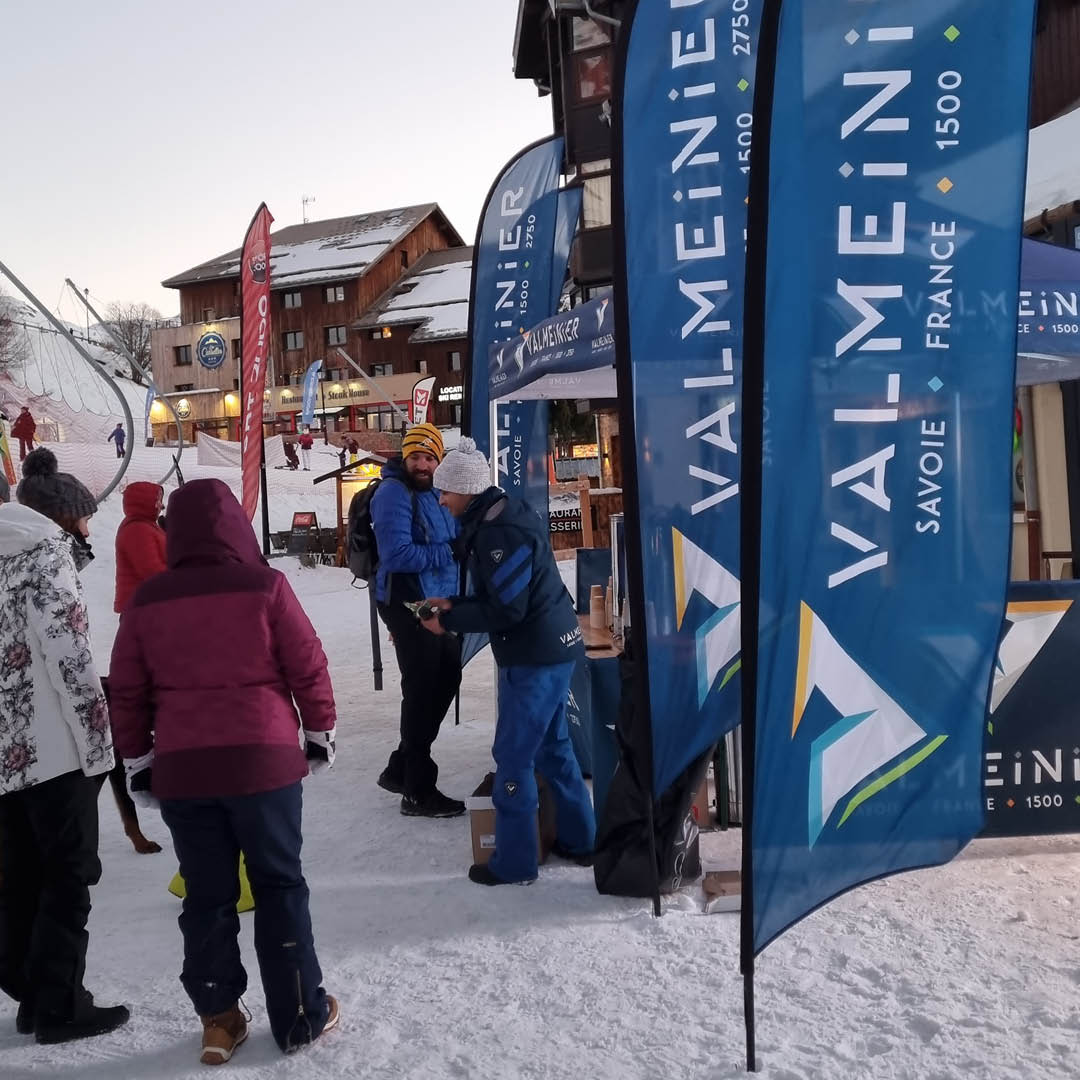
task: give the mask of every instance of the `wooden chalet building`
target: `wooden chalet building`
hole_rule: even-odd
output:
[[[365,316],[391,303],[398,291],[439,252],[467,252],[460,236],[436,203],[284,227],[271,233],[272,340],[264,412],[266,434],[298,431],[304,374],[312,362],[324,360],[316,417],[339,442],[346,433],[395,428],[389,402],[407,405],[423,364],[440,365],[428,342],[417,342],[415,352],[404,334],[401,349],[387,365],[380,355],[373,361],[369,330],[358,325]],[[177,274],[161,283],[180,292],[181,325],[153,331],[151,349],[154,380],[177,408],[189,440],[199,430],[235,441],[239,431],[240,282],[238,249]],[[175,424],[161,403],[152,409],[155,438],[175,439]],[[377,379],[383,395],[361,380],[336,351],[339,347]],[[451,350],[453,338],[448,329],[438,337],[439,349]],[[380,347],[392,340],[393,327],[380,328]],[[460,317],[463,339],[468,319]],[[463,296],[467,308],[468,283]]]

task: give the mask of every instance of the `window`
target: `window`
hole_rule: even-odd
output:
[[[176,392],[189,392],[194,390],[194,384],[190,383],[181,383],[175,384],[174,388]]]
[[[459,404],[460,405],[453,405],[451,410],[453,419],[452,422],[454,426],[461,426],[463,419],[463,406]]]
[[[237,377],[233,379],[233,389],[236,391],[240,390],[240,379],[241,378]]]
[[[392,363],[385,363],[383,364],[375,364],[371,365],[371,377],[378,377],[389,376],[393,374],[393,367]]]
[[[360,415],[369,430],[394,431],[395,416],[392,409],[388,406],[372,407],[362,411]]]
[[[573,51],[580,51],[591,48],[604,46],[611,41],[611,33],[609,28],[605,25],[584,17],[574,17],[572,21],[573,45]]]
[[[174,364],[177,366],[190,366],[192,363],[192,358],[191,345],[184,345],[180,346],[175,346],[173,350],[174,354]]]
[[[459,351],[453,351],[449,353],[449,370],[455,372],[462,371],[461,354]]]
[[[336,286],[328,286],[325,290],[325,303],[343,302],[345,298],[344,291],[344,286],[338,285]]]
[[[347,338],[346,328],[344,325],[325,327],[325,338],[327,346],[338,346],[346,344]]]
[[[293,291],[291,292],[285,292],[282,296],[282,306],[286,309],[294,309],[302,307],[302,295],[300,291]]]
[[[578,56],[573,57],[573,85],[577,102],[582,103],[609,98],[611,94],[611,55],[609,49],[597,54]]]
[[[583,182],[582,228],[587,229],[610,226],[612,222],[612,200],[611,175],[588,176]]]
[[[302,331],[290,331],[283,334],[282,339],[284,351],[302,350],[304,347],[304,336]]]
[[[428,374],[428,360],[419,360],[419,373],[424,374]]]
[[[239,338],[236,338],[231,340],[231,355],[234,360],[239,360],[241,357],[241,342]]]
[[[215,312],[213,308],[202,308],[202,322],[213,322],[215,317]]]
[[[399,252],[401,268],[404,269],[408,269],[409,265],[409,258],[407,250],[401,248]]]

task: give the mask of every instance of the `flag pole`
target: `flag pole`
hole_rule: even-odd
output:
[[[644,554],[641,534],[636,422],[630,347],[629,297],[625,216],[625,169],[623,147],[625,84],[629,45],[638,5],[637,0],[632,0],[624,16],[616,47],[615,74],[615,98],[612,125],[612,202],[614,230],[614,263],[615,343],[625,520],[634,523],[625,533],[629,601],[632,632],[626,636],[632,650],[633,666],[632,696],[634,712],[643,720],[648,732],[644,745],[637,778],[642,787],[648,835],[654,917],[661,917],[660,873],[655,828],[656,795],[654,773],[652,719],[648,664],[646,599],[644,588]]]
[[[742,405],[742,442],[740,486],[741,614],[741,681],[743,764],[742,892],[740,922],[740,969],[743,977],[747,1072],[757,1072],[754,984],[755,975],[753,821],[755,781],[760,577],[766,292],[766,263],[768,239],[769,149],[781,0],[763,0],[753,102],[754,132],[748,202]]]

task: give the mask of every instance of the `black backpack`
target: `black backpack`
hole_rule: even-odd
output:
[[[347,564],[354,577],[369,582],[375,578],[378,561],[377,547],[370,507],[371,501],[375,492],[382,481],[378,477],[366,487],[354,495],[349,505],[347,533]]]
[[[371,502],[378,487],[383,482],[382,478],[376,478],[365,488],[355,494],[350,502],[347,531],[347,564],[354,577],[369,583],[375,579],[379,560],[376,538],[371,513]],[[413,519],[416,520],[418,510],[416,496],[413,491],[412,496]]]

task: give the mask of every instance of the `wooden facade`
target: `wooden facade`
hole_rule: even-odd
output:
[[[330,327],[346,326],[346,343],[342,346],[355,359],[359,359],[359,337],[350,327],[427,252],[444,250],[455,245],[456,235],[441,216],[431,213],[396,245],[388,250],[373,264],[365,268],[363,275],[292,287],[284,284],[272,288],[272,361],[277,385],[289,385],[291,376],[300,376],[317,359],[326,358],[330,367],[338,367],[331,359],[333,348],[326,345],[326,332]],[[180,286],[181,324],[207,323],[240,316],[239,277]],[[284,335],[298,330],[303,333],[303,349],[286,350]],[[326,302],[326,289],[338,286],[343,288],[344,300]],[[285,295],[299,292],[301,299],[300,307],[285,307]]]
[[[461,371],[452,373],[451,353],[464,354],[465,340],[409,343],[414,326],[397,326],[392,336],[372,341],[370,330],[357,330],[354,325],[376,302],[391,291],[427,253],[461,247],[460,237],[436,207],[368,266],[309,284],[289,285],[287,275],[271,287],[272,320],[270,361],[273,389],[267,409],[274,417],[267,431],[295,432],[303,376],[312,362],[323,359],[324,393],[338,396],[343,410],[327,423],[329,430],[340,435],[361,430],[385,402],[378,394],[362,388],[345,396],[333,385],[357,382],[356,374],[335,351],[339,345],[370,374],[373,364],[392,364],[392,375],[384,380],[392,401],[407,402],[424,366],[441,380],[461,382]],[[152,363],[156,384],[169,396],[186,395],[191,412],[185,435],[190,438],[195,424],[222,437],[236,437],[227,397],[239,388],[240,297],[238,276],[172,285],[180,292],[181,326],[161,329],[152,333]],[[213,370],[205,367],[197,360],[197,341],[207,332],[221,333],[229,349],[225,362]],[[451,405],[436,406],[434,421],[448,425],[456,419]],[[175,425],[154,424],[157,437],[175,437]],[[297,349],[287,335],[300,332],[303,345]]]
[[[1080,0],[1040,0],[1034,51],[1034,67],[1030,123],[1033,128],[1075,108],[1080,98]]]

